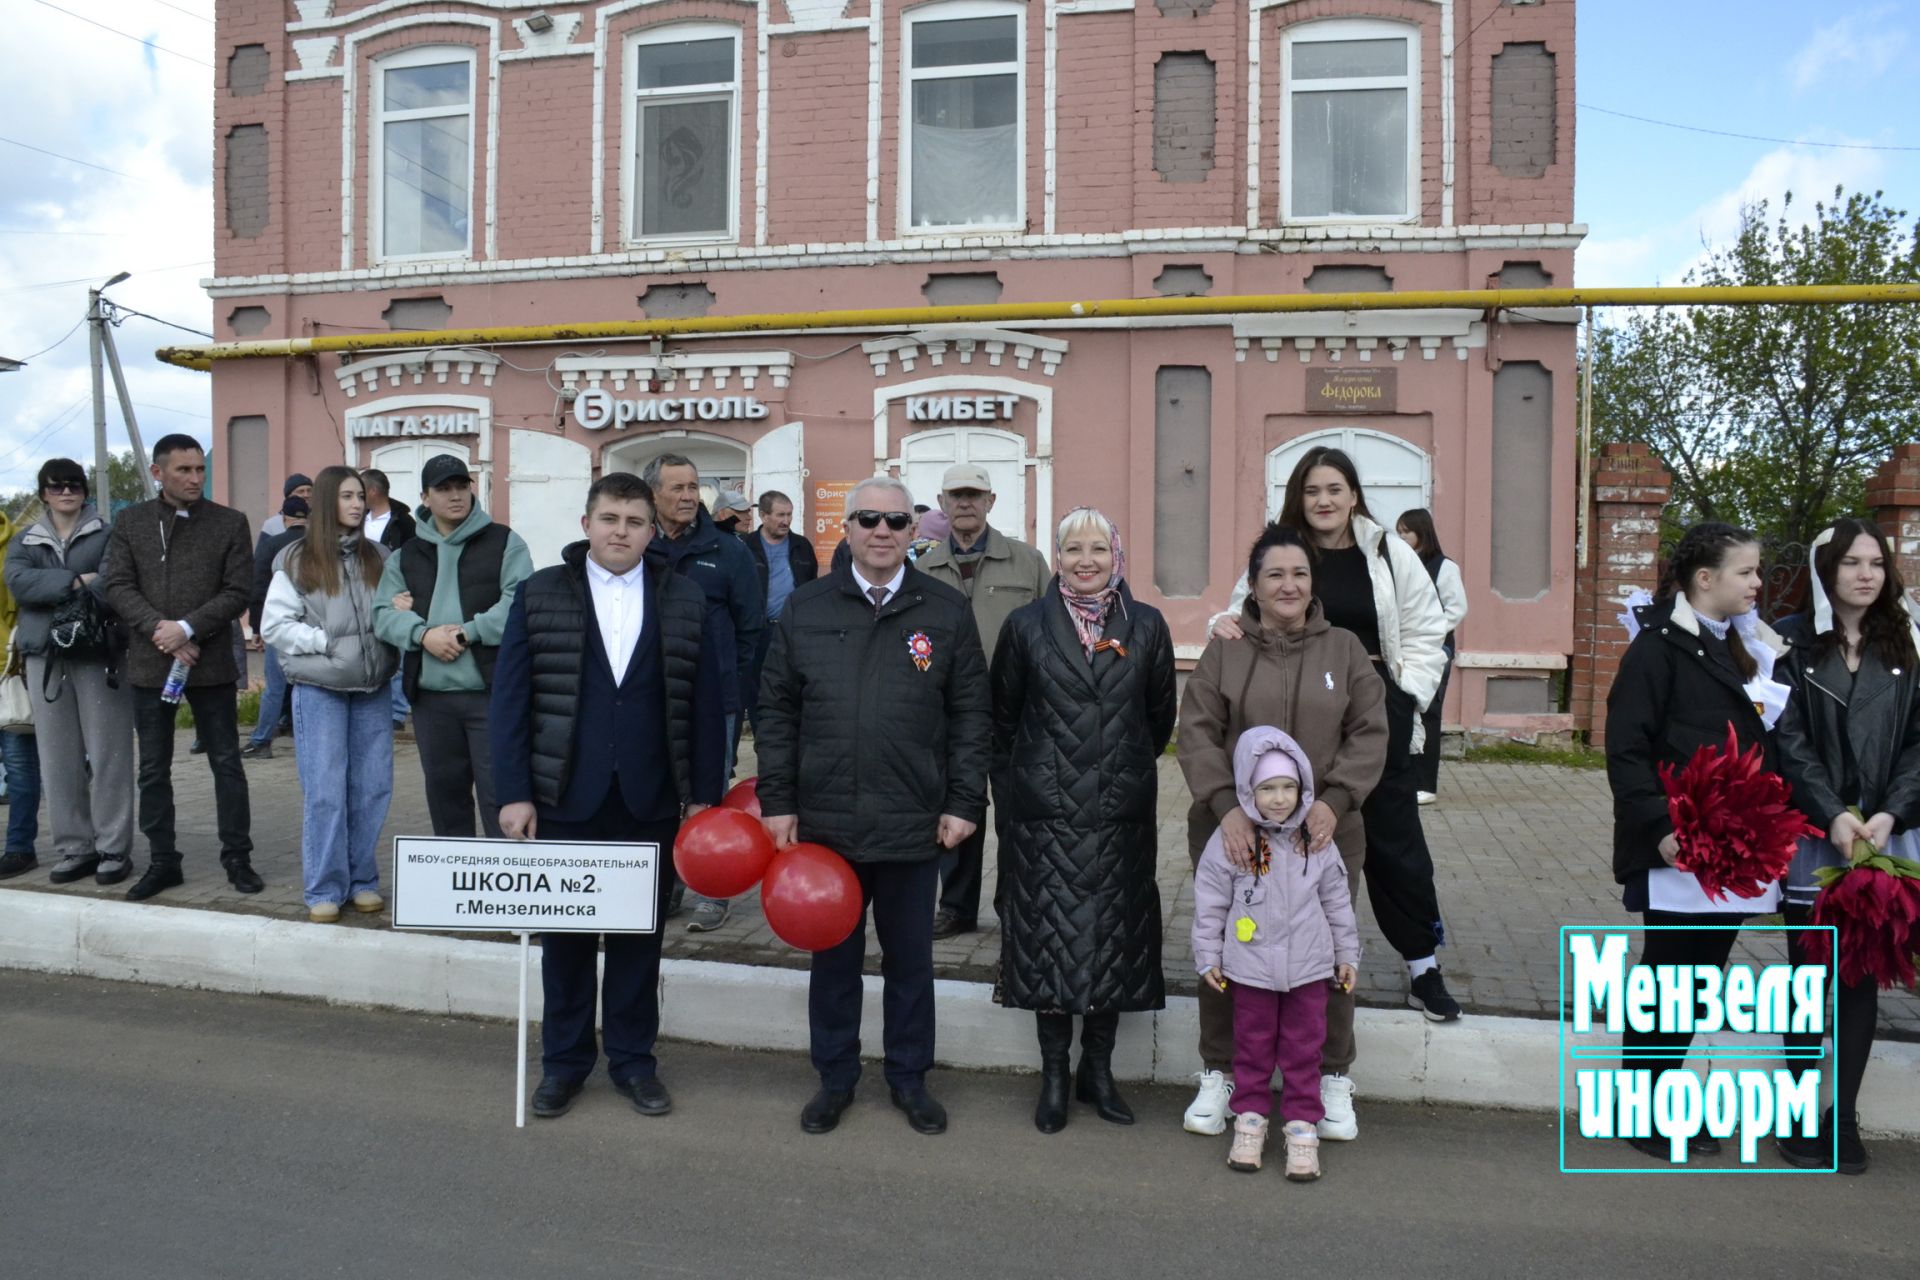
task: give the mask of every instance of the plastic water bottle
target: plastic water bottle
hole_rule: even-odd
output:
[[[171,704],[177,704],[182,701],[190,670],[189,664],[182,659],[176,658],[172,664],[160,694],[162,701]]]

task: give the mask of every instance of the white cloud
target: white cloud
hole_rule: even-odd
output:
[[[0,42],[0,136],[117,171],[121,177],[0,142],[0,354],[21,359],[53,343],[84,314],[86,289],[125,269],[134,275],[109,295],[124,305],[199,329],[211,330],[211,304],[197,282],[212,273],[212,67],[160,52],[39,4],[9,7],[7,38]],[[0,491],[29,486],[40,461],[60,453],[90,461],[93,453],[85,328],[21,370],[0,375]],[[204,375],[157,364],[153,348],[192,337],[144,320],[130,318],[115,335],[145,442],[180,429],[211,443],[209,379]],[[212,24],[141,0],[91,0],[73,12],[201,62],[213,63]],[[108,412],[109,444],[125,447],[117,405]],[[181,7],[211,15],[213,0],[177,0]]]
[[[1907,48],[1908,36],[1904,30],[1888,29],[1884,21],[1897,10],[1895,5],[1884,4],[1845,16],[1816,30],[1807,45],[1791,60],[1788,70],[1795,92],[1804,92],[1833,73],[1844,72],[1855,78],[1877,78],[1895,64]]]
[[[1798,224],[1813,221],[1815,200],[1829,200],[1836,185],[1852,190],[1874,190],[1884,170],[1882,155],[1876,152],[1784,146],[1762,155],[1737,185],[1712,197],[1681,218],[1665,225],[1613,235],[1591,235],[1577,253],[1576,276],[1586,286],[1623,286],[1679,283],[1688,270],[1704,261],[1710,247],[1726,247],[1738,234],[1742,207],[1762,200],[1769,202],[1771,216],[1780,214],[1782,197],[1790,191],[1796,196],[1790,214]]]

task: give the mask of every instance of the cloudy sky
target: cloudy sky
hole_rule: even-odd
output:
[[[29,368],[0,376],[0,490],[30,486],[38,462],[53,453],[91,457],[86,335],[73,329],[84,313],[86,288],[124,269],[134,274],[111,295],[126,306],[193,328],[209,329],[211,309],[197,282],[211,271],[212,0],[4,0],[0,65],[0,355],[31,361]],[[1920,0],[1685,0],[1586,0],[1580,10],[1577,216],[1592,227],[1577,268],[1582,283],[1633,284],[1676,282],[1708,242],[1729,237],[1742,202],[1793,190],[1809,203],[1835,186],[1884,190],[1897,206],[1920,210],[1920,98],[1911,73],[1920,54]],[[157,365],[152,349],[189,336],[143,319],[128,319],[119,341],[145,439],[178,429],[211,440],[206,377]],[[1768,140],[1679,130],[1608,113],[1620,113]],[[124,442],[116,411],[108,421],[113,441]]]

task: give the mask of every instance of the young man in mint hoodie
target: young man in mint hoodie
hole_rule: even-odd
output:
[[[533,573],[529,550],[521,538],[478,507],[466,461],[444,453],[430,458],[422,469],[423,504],[418,513],[418,535],[388,559],[376,597],[373,622],[375,634],[401,651],[404,692],[411,702],[429,812],[435,836],[477,835],[474,811],[477,798],[481,828],[491,837],[500,837],[488,729],[488,709],[494,660],[518,585]]]

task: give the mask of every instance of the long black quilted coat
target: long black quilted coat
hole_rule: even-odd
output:
[[[1165,1006],[1161,958],[1161,907],[1156,880],[1157,759],[1173,734],[1177,707],[1173,647],[1162,614],[1125,594],[1103,634],[1125,651],[1103,650],[1088,661],[1054,580],[1040,599],[1015,611],[1005,623],[992,662],[994,753],[1001,821],[1002,989],[1007,1007],[1071,1013],[1153,1010]]]

